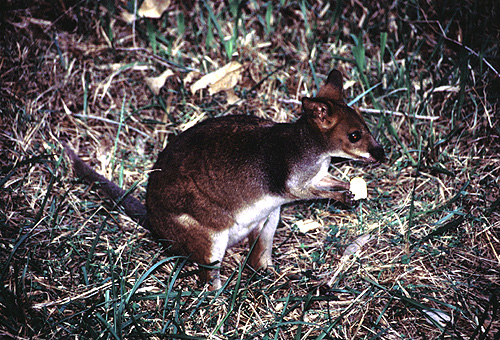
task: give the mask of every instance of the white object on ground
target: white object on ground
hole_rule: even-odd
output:
[[[350,190],[354,195],[354,200],[366,199],[367,197],[367,187],[366,183],[364,179],[360,177],[356,177],[351,179],[350,184]]]

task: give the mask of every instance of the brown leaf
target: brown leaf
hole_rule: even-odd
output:
[[[167,10],[170,5],[170,0],[145,0],[141,5],[138,11],[138,15],[142,17],[152,18],[157,19],[161,17],[163,13]]]
[[[228,92],[228,101],[236,101],[235,97],[237,98],[233,91],[234,86],[236,85],[241,78],[241,75],[244,69],[240,63],[233,61],[219,69],[204,76],[193,84],[191,87],[191,91],[194,95],[198,90],[203,89],[208,87],[210,95],[222,91]]]
[[[182,79],[184,80],[182,80],[185,87],[189,84],[196,78],[200,75],[200,72],[196,71],[191,71]]]
[[[173,71],[169,69],[165,70],[160,76],[154,77],[146,77],[145,80],[146,84],[148,85],[155,95],[159,95],[161,89],[164,85],[167,79],[173,75],[175,75]]]
[[[314,220],[308,219],[304,219],[306,220],[300,220],[295,223],[301,233],[305,234],[314,230],[319,229],[324,226],[319,222]]]
[[[361,251],[362,247],[367,243],[375,238],[373,235],[369,234],[364,234],[355,239],[345,250],[343,254],[343,256],[348,256],[353,255]]]

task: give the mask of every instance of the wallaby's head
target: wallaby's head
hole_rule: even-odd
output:
[[[343,89],[343,80],[340,71],[333,69],[329,75],[325,85],[320,90],[315,98],[304,97],[302,101],[303,113],[306,119],[315,127],[319,130],[325,143],[329,156],[360,160],[367,162],[382,162],[384,158],[384,151],[382,147],[374,138],[371,134],[363,118],[358,110],[350,107],[344,102]]]

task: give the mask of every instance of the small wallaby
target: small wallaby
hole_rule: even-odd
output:
[[[146,197],[146,208],[133,196],[125,196],[120,203],[125,207],[125,212],[151,231],[173,254],[189,256],[192,261],[205,265],[221,263],[228,248],[247,238],[253,250],[249,257],[249,264],[256,269],[265,268],[272,265],[272,242],[279,221],[281,205],[298,200],[319,199],[333,199],[351,206],[353,196],[349,189],[349,184],[335,179],[327,173],[332,156],[369,162],[381,162],[384,157],[383,149],[370,133],[359,111],[346,105],[344,101],[342,74],[333,69],[315,98],[302,98],[302,116],[294,123],[277,123],[252,116],[238,115],[209,119],[187,130],[173,139],[161,153],[149,176]],[[99,182],[100,188],[113,199],[120,199],[126,192],[113,183],[98,174],[80,159],[69,147],[65,146],[76,173],[89,182]],[[209,283],[212,290],[221,287],[219,270],[202,269],[201,281]]]

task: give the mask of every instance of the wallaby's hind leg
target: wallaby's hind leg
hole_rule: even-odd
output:
[[[250,233],[248,237],[250,247],[254,247],[249,257],[249,263],[254,269],[267,268],[268,266],[272,266],[272,249],[273,239],[280,217],[280,207],[278,207],[265,219],[258,224],[260,225]]]
[[[168,216],[153,213],[149,217],[151,222],[158,226],[155,231],[155,235],[164,245],[169,253],[188,256],[190,261],[199,264],[220,267],[228,245],[228,231],[215,232],[198,222],[195,218],[187,214]],[[221,287],[220,272],[219,268],[212,270],[201,267],[199,276],[202,284],[206,283],[210,284],[209,290],[215,290]]]

